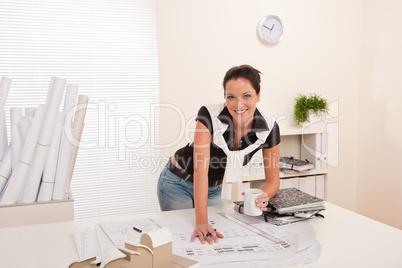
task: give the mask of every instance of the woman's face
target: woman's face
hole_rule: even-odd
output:
[[[248,79],[242,78],[241,77],[237,79],[233,79],[229,80],[226,84],[226,90],[225,94],[226,104],[229,112],[233,118],[234,123],[236,127],[244,127],[251,123],[253,118],[257,103],[260,101],[260,94],[257,94],[255,90]]]

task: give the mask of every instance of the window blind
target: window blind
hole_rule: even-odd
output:
[[[14,107],[34,107],[45,102],[51,76],[58,76],[66,79],[68,83],[79,85],[78,94],[89,95],[89,102],[83,134],[71,184],[76,219],[98,216],[111,216],[154,211],[158,210],[156,188],[158,167],[148,164],[158,159],[158,151],[152,144],[151,137],[156,140],[158,119],[152,108],[158,99],[157,82],[156,13],[156,0],[115,0],[105,1],[73,0],[2,1],[0,3],[0,76],[7,76],[13,79],[6,105],[6,116],[9,125],[9,108]]]

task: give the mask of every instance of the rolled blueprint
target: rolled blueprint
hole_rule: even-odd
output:
[[[65,117],[64,124],[67,128],[72,128],[72,122],[74,114],[74,110],[77,99],[78,89],[78,85],[72,84],[68,84],[67,88],[66,93],[65,101],[63,111]]]
[[[53,192],[52,200],[63,200],[65,195],[65,190],[68,178],[68,169],[70,165],[69,160],[70,162],[72,151],[72,145],[69,140],[65,139],[66,133],[71,133],[73,129],[64,127],[62,132],[62,137],[57,165],[55,180]]]
[[[33,118],[35,116],[36,108],[32,107],[29,107],[25,108],[25,116],[28,117]]]
[[[77,141],[72,133],[74,129],[65,127],[63,132],[64,140],[62,140],[61,151],[60,151],[55,183],[53,194],[53,200],[61,200],[65,199],[66,188],[69,188],[68,184],[70,180],[70,171],[72,163],[71,162],[72,156],[74,152],[74,146],[78,146]],[[80,95],[78,99],[77,104],[74,122],[74,126],[77,119],[77,123],[82,120],[85,116],[86,106],[87,108],[88,97],[84,95]]]
[[[78,89],[78,85],[73,84],[69,84],[68,88],[67,89],[66,99],[63,111],[65,115],[65,120],[64,124],[65,128],[66,129],[70,131],[72,128],[72,122],[74,115],[75,108],[77,99]],[[65,142],[69,142],[66,136],[64,130],[62,137],[63,141]],[[69,199],[67,198],[71,195],[70,194],[69,192],[66,196],[66,193],[64,199]],[[69,147],[71,151],[71,155],[73,152],[74,147]]]
[[[66,186],[65,196],[68,196],[71,191],[70,190],[71,181],[78,152],[79,144],[81,140],[82,135],[84,126],[84,121],[88,103],[88,96],[84,95],[80,95],[78,101],[77,109],[76,114],[74,120],[73,130],[72,134],[73,134],[76,141],[77,142],[73,143],[71,156],[70,160],[70,164],[68,170],[68,178]]]
[[[40,133],[42,120],[43,110],[44,105],[39,105],[38,109],[36,110],[35,115],[28,133],[27,138],[25,142],[16,168],[13,172],[9,179],[9,181],[4,191],[1,199],[0,204],[8,205],[17,203],[19,199],[20,195],[25,184],[25,178],[27,174],[28,169],[35,151],[36,146],[38,139]]]
[[[4,111],[5,104],[7,99],[12,80],[9,78],[5,76],[3,76],[0,82],[0,160],[2,159],[4,154],[7,149],[8,145],[6,122]]]
[[[63,112],[59,112],[57,118],[55,125],[55,131],[54,131],[49,151],[42,177],[42,181],[39,192],[37,202],[46,202],[51,200],[52,198],[53,191],[56,172],[57,162],[58,157],[62,131],[63,128],[64,116]]]
[[[3,159],[2,164],[0,167],[0,193],[1,193],[5,186],[9,178],[11,170],[11,151],[9,147]]]
[[[18,124],[18,128],[22,144],[22,147],[24,147],[24,144],[30,128],[33,118],[35,114],[35,110],[34,110],[30,108],[26,108],[25,111],[25,116],[23,116],[21,120]]]
[[[72,150],[72,146],[71,142],[67,139],[66,133],[71,133],[72,120],[74,113],[74,109],[76,102],[78,87],[77,85],[69,85],[67,89],[66,98],[63,113],[65,117],[64,124],[61,141],[58,161],[57,166],[54,186],[52,200],[62,200],[64,199],[66,180],[69,163]]]
[[[11,85],[12,79],[8,78],[10,77],[3,76],[0,82],[0,108],[4,109],[4,108]]]
[[[15,169],[17,165],[20,154],[22,150],[22,142],[19,129],[18,130],[18,125],[19,123],[22,119],[22,109],[20,108],[11,108],[10,110],[10,114],[11,136],[11,145],[12,143],[11,152],[11,157],[12,169],[14,168]]]
[[[46,110],[43,119],[42,128],[38,140],[37,145],[28,175],[22,196],[21,203],[31,203],[36,201],[37,196],[42,173],[45,165],[52,137],[54,131],[54,127],[66,83],[65,79],[54,77],[52,83],[51,93],[48,96],[46,103]]]
[[[52,76],[49,83],[49,87],[47,92],[46,101],[44,108],[45,113],[47,111],[47,107],[51,97],[49,96],[52,94],[52,90],[54,83],[54,82],[57,77]]]
[[[4,109],[0,109],[0,125],[3,127],[0,127],[0,144],[1,142],[0,149],[0,161],[1,161],[8,147],[7,124],[6,126],[6,122],[5,113]]]

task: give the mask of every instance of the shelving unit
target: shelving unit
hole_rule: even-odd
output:
[[[326,182],[328,178],[327,160],[328,140],[328,136],[324,122],[318,122],[305,127],[295,126],[280,126],[281,136],[281,143],[280,156],[292,156],[301,159],[307,159],[316,165],[316,168],[305,172],[291,173],[284,173],[280,172],[281,186],[286,188],[286,185],[291,185],[308,192],[321,198],[325,199],[326,193]],[[245,188],[249,187],[258,188],[263,188],[265,178],[264,171],[262,167],[262,151],[254,156],[248,165],[243,168],[242,183],[232,186],[232,201],[243,199],[242,193]],[[315,146],[319,146],[318,150]],[[314,182],[314,186],[310,184]]]
[[[37,224],[52,223],[66,221],[70,221],[74,220],[74,201],[71,194],[70,199],[58,201],[41,202],[37,202],[29,204],[24,204],[4,205],[0,206],[0,228],[9,227],[13,227],[27,225]]]

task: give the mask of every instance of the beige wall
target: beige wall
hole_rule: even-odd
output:
[[[367,215],[366,201],[360,202],[372,194],[366,191],[366,184],[363,178],[371,174],[362,174],[360,158],[362,151],[358,152],[358,145],[363,141],[362,137],[369,137],[370,128],[357,118],[366,112],[359,108],[359,102],[365,102],[367,107],[372,104],[381,105],[381,115],[372,111],[376,125],[391,127],[396,128],[397,121],[384,120],[384,116],[395,115],[389,119],[396,118],[393,108],[385,108],[388,103],[397,101],[391,97],[384,98],[379,95],[379,85],[373,91],[374,99],[365,95],[371,90],[362,83],[369,71],[365,69],[361,75],[361,63],[371,51],[361,44],[374,37],[365,31],[362,40],[362,28],[367,29],[363,23],[363,5],[366,18],[369,13],[366,9],[374,10],[374,4],[363,4],[363,0],[356,1],[340,0],[294,0],[273,1],[263,0],[157,0],[157,14],[160,102],[178,107],[181,112],[176,111],[171,107],[160,108],[160,143],[170,145],[160,150],[161,157],[166,157],[189,140],[182,138],[175,142],[185,127],[181,122],[192,122],[200,106],[207,103],[224,101],[221,83],[224,73],[232,66],[246,63],[252,65],[263,72],[260,108],[267,114],[288,117],[282,124],[288,125],[295,124],[292,118],[293,101],[298,92],[320,94],[330,101],[339,101],[339,116],[330,122],[339,122],[339,164],[329,169],[328,200],[343,207],[354,210],[358,209]],[[285,34],[281,42],[275,46],[266,46],[260,43],[256,35],[256,26],[262,16],[273,13],[283,19]],[[401,142],[389,132],[389,142]],[[372,183],[374,195],[378,194],[378,188]],[[395,145],[393,153],[397,153],[398,149]],[[380,78],[386,80],[385,74]],[[388,42],[384,41],[384,49]],[[400,161],[400,157],[392,161]],[[401,192],[399,183],[399,197]],[[395,28],[394,35],[398,34]],[[368,157],[367,152],[362,152]]]
[[[359,119],[359,143],[358,151],[357,212],[402,229],[402,118],[402,107],[401,103],[402,97],[402,38],[400,34],[402,23],[402,2],[397,0],[365,0],[363,14],[363,35],[361,81]]]

